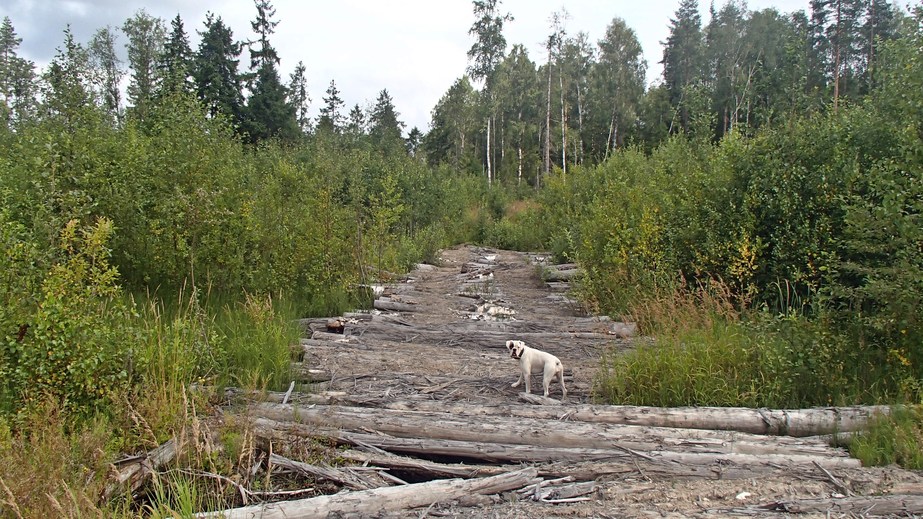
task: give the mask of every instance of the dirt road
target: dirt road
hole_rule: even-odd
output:
[[[557,355],[565,363],[569,404],[592,402],[593,380],[604,352],[616,353],[632,346],[631,340],[611,336],[612,322],[586,317],[572,300],[540,279],[533,257],[521,253],[464,246],[443,251],[437,265],[421,265],[404,280],[386,288],[381,299],[409,312],[375,312],[376,316],[344,315],[345,334],[339,337],[325,333],[320,319],[305,324],[315,331],[313,340],[305,340],[306,364],[323,370],[326,381],[313,384],[316,395],[329,395],[332,402],[371,406],[389,402],[426,402],[431,406],[523,405],[519,388],[509,387],[517,379],[517,363],[507,356],[505,339],[523,339],[530,345]],[[639,467],[635,473],[595,477],[597,488],[588,501],[556,504],[537,502],[512,494],[466,503],[439,504],[424,510],[381,513],[376,517],[640,517],[659,516],[670,517],[780,514],[768,509],[774,505],[843,497],[844,487],[858,496],[923,493],[923,476],[895,468],[844,468],[828,475],[820,469],[815,473],[787,475],[783,466],[764,476],[744,479],[666,478],[648,474]],[[370,421],[364,432],[376,434],[376,426]],[[560,399],[560,388],[553,384],[551,396]],[[533,393],[542,386],[539,379],[533,378]],[[827,516],[826,511],[816,511],[805,516]],[[847,513],[828,506],[836,517]],[[874,502],[865,513],[875,515]],[[556,427],[553,420],[543,427]]]

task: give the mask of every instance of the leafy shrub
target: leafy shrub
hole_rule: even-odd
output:
[[[52,397],[66,413],[87,414],[101,403],[119,396],[127,387],[134,372],[139,333],[131,324],[130,307],[121,300],[116,271],[108,262],[110,252],[106,245],[113,230],[112,222],[101,218],[94,226],[82,227],[73,220],[62,230],[59,244],[61,257],[44,276],[33,308],[19,316],[28,326],[25,333],[4,339],[3,359],[11,395],[28,406]]]

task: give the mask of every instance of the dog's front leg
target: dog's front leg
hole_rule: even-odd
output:
[[[512,387],[517,387],[521,384],[523,377],[521,370],[520,373],[519,377],[517,381],[510,386]]]

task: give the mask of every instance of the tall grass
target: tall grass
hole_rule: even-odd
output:
[[[869,429],[853,437],[849,445],[850,453],[865,465],[884,465],[897,464],[908,469],[923,470],[923,406],[899,406],[892,409],[891,415],[879,416],[872,420]]]
[[[856,342],[849,330],[838,329],[821,315],[804,316],[790,309],[784,316],[755,311],[738,312],[721,283],[712,283],[707,287],[683,288],[636,302],[632,311],[645,335],[655,337],[649,342],[642,341],[632,350],[625,353],[614,352],[604,357],[595,385],[596,399],[608,403],[667,406],[704,405],[788,408],[915,401],[920,397],[918,385],[906,382],[913,376],[903,357],[891,355],[880,348]]]

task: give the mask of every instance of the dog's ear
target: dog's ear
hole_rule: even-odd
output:
[[[513,349],[514,341],[510,340],[509,340],[507,341],[506,342],[506,347],[509,349],[507,350],[511,350]]]

